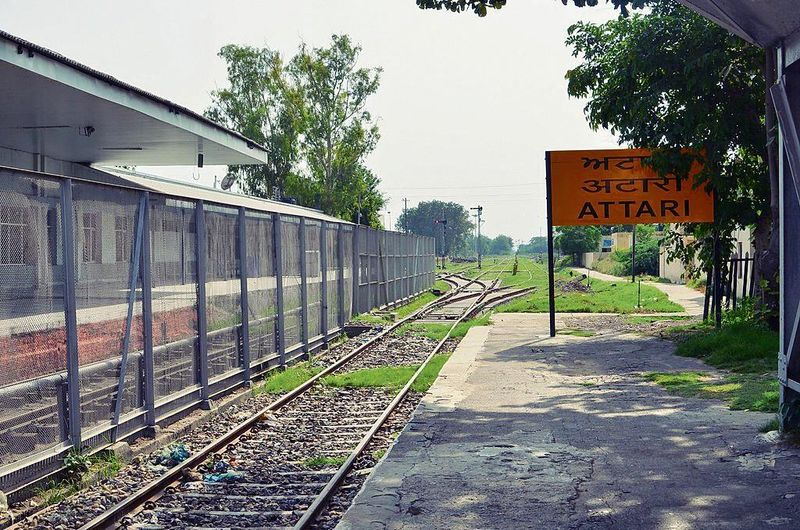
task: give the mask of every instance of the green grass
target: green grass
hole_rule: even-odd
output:
[[[724,399],[732,409],[743,409],[766,412],[778,412],[779,386],[774,374],[779,341],[778,334],[753,321],[737,321],[725,325],[717,331],[710,323],[695,322],[671,327],[666,334],[678,343],[676,353],[681,356],[697,358],[712,366],[729,372],[717,378],[699,372],[661,373],[646,374],[647,378],[672,392],[682,395]]]
[[[377,461],[379,460],[385,455],[386,451],[385,449],[381,449],[374,451],[372,454],[373,458]]]
[[[320,469],[333,467],[338,468],[346,461],[347,457],[343,456],[337,457],[315,456],[307,459],[301,462],[301,466],[311,469]]]
[[[433,340],[439,341],[443,339],[452,325],[451,323],[442,324],[436,323],[426,323],[412,322],[400,326],[395,332],[396,335],[402,336],[410,333],[427,337]],[[470,329],[475,326],[485,326],[490,325],[491,314],[487,313],[479,317],[457,324],[450,336],[452,338],[463,338]]]
[[[260,386],[255,389],[255,394],[267,393],[272,394],[278,394],[291,391],[321,371],[321,368],[311,366],[309,362],[302,362],[294,365],[272,375]]]
[[[426,291],[408,303],[394,308],[391,312],[395,314],[396,319],[401,319],[406,317],[438,298],[432,291]],[[385,324],[390,323],[393,319],[384,314],[365,313],[353,316],[352,321],[371,324]],[[449,290],[450,286],[442,280],[437,280],[433,287],[443,292]]]
[[[682,312],[684,308],[668,299],[667,295],[655,287],[648,285],[641,285],[641,307],[637,307],[638,301],[638,285],[622,279],[617,282],[607,282],[590,277],[589,282],[592,289],[590,293],[556,291],[556,310],[560,312],[586,312],[623,313]],[[500,273],[501,285],[519,288],[528,287],[535,287],[536,291],[497,307],[498,312],[548,312],[547,266],[527,257],[519,257],[519,273],[515,276],[508,272]],[[563,271],[556,271],[556,280],[568,281],[578,277]],[[494,278],[497,274],[489,274],[488,278]]]
[[[582,337],[591,337],[596,335],[596,333],[592,331],[588,330],[576,329],[564,329],[558,331],[557,334],[562,335],[568,335]]]
[[[418,365],[410,366],[379,367],[332,375],[323,378],[323,383],[331,387],[344,388],[383,388],[394,391],[399,391],[409,380],[418,368]],[[413,384],[411,389],[417,392],[426,392],[435,380],[450,354],[437,354],[431,360]]]
[[[115,453],[108,451],[101,451],[93,455],[71,451],[64,460],[67,471],[68,478],[60,481],[50,481],[43,487],[35,490],[35,494],[41,501],[41,506],[48,506],[59,503],[70,497],[96,481],[111,478],[116,475],[125,463]]]
[[[774,377],[755,374],[729,374],[718,378],[702,372],[689,371],[675,373],[653,372],[645,374],[645,378],[663,387],[672,393],[687,397],[714,398],[724,400],[732,410],[747,410],[765,412],[777,412],[778,406],[778,383]]]
[[[715,367],[739,373],[774,374],[779,343],[778,334],[757,324],[749,323],[738,323],[726,326],[719,330],[704,328],[699,325],[694,328],[701,330],[693,332],[691,326],[678,328],[679,338],[677,354],[682,356],[698,358]]]
[[[759,432],[766,433],[772,431],[778,430],[780,428],[780,424],[778,419],[773,419],[763,425],[759,428]]]

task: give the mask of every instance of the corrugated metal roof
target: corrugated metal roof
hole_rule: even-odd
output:
[[[267,161],[266,150],[255,142],[185,107],[121,81],[114,77],[79,63],[53,51],[0,30],[0,127],[3,131],[0,145],[25,152],[36,153],[71,162],[113,165],[195,165],[200,152],[205,156],[205,164],[258,164]]]
[[[134,187],[147,189],[151,191],[179,198],[183,198],[236,207],[244,207],[254,210],[285,215],[302,216],[308,218],[335,223],[353,224],[314,209],[226,191],[173,180],[169,180],[152,175],[117,168],[95,167],[95,169],[119,178]]]
[[[778,45],[780,41],[792,35],[800,30],[800,2],[796,0],[678,0],[683,4],[739,36],[762,47],[769,47]]]

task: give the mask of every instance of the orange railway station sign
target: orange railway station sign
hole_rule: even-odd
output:
[[[650,157],[651,151],[644,149],[601,150],[547,151],[548,174],[550,182],[549,191],[552,210],[552,226],[702,222],[714,222],[714,206],[713,195],[701,187],[695,189],[693,177],[702,169],[699,163],[694,163],[688,179],[681,179],[674,175],[661,176],[653,169],[642,164],[642,159]]]

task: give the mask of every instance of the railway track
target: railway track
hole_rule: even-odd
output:
[[[377,334],[306,382],[234,427],[183,462],[82,526],[82,530],[106,528],[146,529],[187,528],[202,530],[213,528],[244,529],[310,528],[353,467],[390,417],[400,407],[427,364],[442,349],[456,325],[486,307],[528,291],[497,288],[497,277],[492,281],[450,275],[444,279],[456,287],[451,292]],[[444,338],[430,351],[418,352],[416,358],[404,361],[419,366],[399,392],[373,388],[339,388],[321,383],[326,376],[341,373],[343,368],[385,366],[386,362],[377,345],[399,339],[393,336],[394,329],[412,320],[424,320],[443,313],[452,324]],[[485,275],[499,273],[493,267]]]

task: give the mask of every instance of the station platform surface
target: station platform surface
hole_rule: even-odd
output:
[[[693,370],[715,372],[698,360],[673,356],[674,345],[663,340],[612,331],[588,338],[567,335],[547,338],[547,314],[498,314],[492,326],[471,328],[401,434],[371,475],[337,528],[345,530],[386,529],[724,529],[800,528],[800,449],[778,440],[775,433],[759,434],[759,428],[774,417],[770,414],[730,410],[720,401],[678,397],[643,379],[643,371]]]

